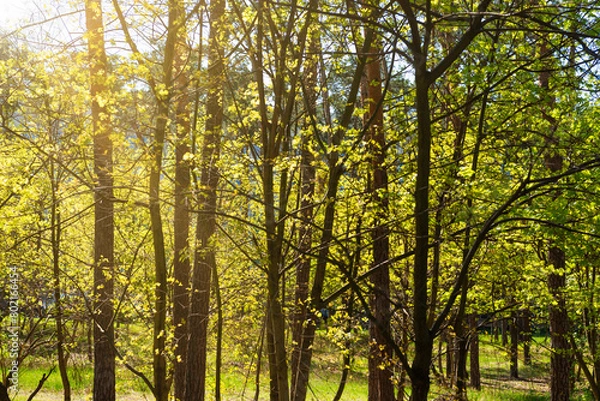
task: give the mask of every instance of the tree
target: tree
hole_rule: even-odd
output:
[[[190,81],[187,63],[188,57],[188,50],[186,41],[185,11],[181,2],[176,2],[173,9],[174,17],[181,25],[181,34],[176,38],[174,61],[175,77],[174,92],[176,141],[175,149],[174,209],[173,224],[173,319],[175,348],[174,353],[174,396],[176,400],[184,400],[186,382],[188,327],[190,296],[189,288],[191,268],[190,257],[191,253],[189,233],[190,229],[191,188],[190,138],[191,125],[190,116],[190,96],[188,92]]]
[[[90,76],[90,87],[93,135],[94,139],[94,170],[96,177],[95,189],[94,290],[94,400],[110,401],[115,399],[114,310],[113,306],[114,286],[114,218],[112,164],[112,150],[110,113],[107,106],[110,96],[107,86],[107,78],[108,64],[105,50],[102,6],[100,0],[86,0],[85,4]]]
[[[316,319],[315,312],[320,310],[327,305],[323,296],[327,270],[327,266],[331,259],[330,250],[335,240],[336,209],[338,205],[338,193],[341,179],[345,171],[345,158],[340,151],[342,142],[346,139],[351,142],[362,139],[362,134],[357,139],[348,135],[351,127],[357,106],[357,101],[366,65],[366,61],[374,39],[374,31],[368,28],[363,42],[354,44],[361,49],[354,57],[356,64],[351,68],[349,86],[347,94],[339,112],[337,123],[328,139],[328,145],[323,156],[327,166],[326,186],[324,190],[326,202],[322,219],[321,233],[318,243],[312,285],[310,289],[310,299],[309,312],[304,319],[307,323],[302,325],[303,331],[300,336],[302,340],[299,353],[298,372],[293,372],[293,376],[302,378],[298,386],[294,388],[296,394],[306,394],[308,383],[309,368],[311,364],[313,347],[316,328]],[[347,269],[342,269],[341,273],[352,283],[354,279]],[[350,3],[348,13],[356,13],[355,9]],[[367,13],[374,12],[369,9]]]
[[[568,340],[569,324],[569,318],[566,308],[566,303],[563,293],[566,286],[565,267],[565,253],[560,244],[556,244],[556,239],[551,239],[547,255],[547,263],[553,268],[548,277],[548,289],[553,299],[549,313],[552,354],[551,359],[551,401],[566,401],[570,399],[571,384],[570,380],[571,362],[569,354],[570,345]],[[544,158],[545,166],[551,173],[556,174],[563,168],[563,157],[551,148],[558,144],[558,138],[554,135],[557,130],[557,121],[550,115],[554,102],[549,84],[550,70],[540,72],[540,85],[543,90],[541,100],[543,118],[550,124],[550,133],[547,138],[548,151]],[[548,57],[548,49],[543,37],[540,52],[543,58]]]
[[[368,134],[366,138],[369,148],[371,168],[370,185],[369,192],[373,202],[375,210],[374,226],[371,235],[372,239],[373,267],[379,269],[370,277],[373,288],[370,301],[373,320],[370,325],[371,348],[369,355],[369,401],[394,401],[394,392],[392,380],[391,357],[391,349],[387,343],[390,335],[390,282],[388,261],[390,256],[389,245],[389,228],[387,224],[389,209],[387,168],[385,158],[386,141],[384,133],[383,102],[381,71],[382,66],[381,49],[376,39],[369,52],[366,69],[366,98],[368,108],[367,119]]]
[[[309,34],[309,54],[305,61],[305,75],[303,85],[303,91],[307,113],[305,126],[301,141],[300,181],[300,212],[301,218],[298,234],[298,251],[295,282],[294,309],[292,332],[292,340],[293,346],[291,364],[291,401],[305,401],[310,367],[307,363],[306,358],[301,358],[306,351],[303,347],[304,339],[304,326],[309,315],[309,306],[310,275],[314,260],[309,256],[312,250],[314,232],[313,228],[315,183],[316,176],[315,159],[313,152],[315,137],[318,133],[316,123],[318,116],[318,95],[317,91],[319,71],[320,34],[316,29],[312,29]]]
[[[200,168],[201,174],[197,190],[199,194],[198,202],[195,255],[192,276],[192,289],[188,321],[188,335],[186,383],[185,401],[204,400],[207,360],[207,349],[211,279],[211,275],[217,268],[216,251],[214,242],[214,235],[216,230],[217,192],[220,174],[218,166],[221,149],[221,140],[223,129],[224,87],[225,68],[224,41],[227,36],[224,24],[225,2],[220,0],[210,2],[209,12],[210,32],[209,41],[208,74],[206,116]]]

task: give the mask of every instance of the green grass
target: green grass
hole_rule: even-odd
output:
[[[541,394],[535,391],[522,391],[502,389],[504,390],[496,389],[484,389],[480,391],[473,390],[469,391],[469,400],[472,401],[546,401],[551,398],[547,395]]]
[[[468,388],[469,401],[548,401],[549,352],[544,337],[535,338],[532,347],[532,363],[526,367],[521,358],[519,362],[519,379],[510,379],[508,351],[489,336],[482,335],[480,341],[482,385],[483,389],[479,391]],[[341,358],[339,350],[320,333],[316,341],[308,397],[309,401],[332,400],[339,386]],[[241,364],[226,360],[223,372],[221,387],[224,401],[243,400],[253,399],[256,390],[255,379],[255,372],[248,373]],[[365,400],[367,396],[367,359],[363,353],[355,355],[342,400],[347,401]],[[120,365],[117,374],[117,391],[119,401],[134,401],[151,400],[152,396],[142,381]],[[51,367],[50,362],[37,358],[20,367],[19,376],[20,391],[13,401],[25,401],[44,373],[48,372]],[[87,360],[83,359],[68,370],[75,401],[91,400],[92,367]],[[48,401],[59,400],[62,396],[62,385],[59,373],[56,369],[45,384],[42,392],[34,400],[39,401]],[[260,400],[268,400],[268,372],[262,370],[260,378]],[[579,388],[571,399],[575,401],[589,401],[593,398],[585,388]],[[433,384],[431,392],[431,399],[450,394],[452,390]],[[209,374],[207,389],[208,400],[214,397],[214,375]]]

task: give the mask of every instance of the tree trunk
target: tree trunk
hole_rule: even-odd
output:
[[[571,382],[570,378],[571,368],[571,358],[568,338],[569,332],[569,317],[567,312],[564,292],[566,285],[565,266],[565,252],[559,245],[554,244],[551,239],[549,247],[547,260],[553,269],[549,275],[547,281],[548,289],[553,299],[549,309],[551,344],[551,401],[566,401],[570,399]],[[552,136],[558,127],[556,119],[551,115],[550,110],[554,105],[554,98],[549,88],[550,67],[540,73],[540,85],[546,96],[542,108],[542,117],[551,125],[550,134],[545,141],[549,149],[544,158],[546,168],[552,173],[558,173],[563,167],[563,159],[561,155],[555,152],[552,148],[558,144],[558,140]],[[548,48],[546,41],[542,40],[540,46],[540,53],[544,56],[548,56],[552,52]],[[560,195],[556,193],[553,200]]]
[[[213,267],[213,271],[214,295],[216,306],[217,317],[216,328],[215,362],[215,401],[221,401],[221,381],[223,341],[223,305],[219,277],[216,262]]]
[[[94,401],[115,401],[115,366],[113,309],[114,285],[114,222],[112,149],[110,116],[106,104],[98,99],[109,99],[106,88],[108,64],[105,50],[102,6],[100,0],[87,0],[85,4],[86,26],[88,37],[88,48],[90,68],[90,85],[92,124],[94,143],[94,171],[96,178],[94,195],[95,205],[94,252],[94,297],[93,301],[94,321],[94,380],[93,397]]]
[[[531,313],[528,308],[522,311],[522,316],[520,320],[522,324],[521,324],[519,328],[522,336],[523,348],[523,361],[525,366],[531,365],[531,353],[530,351],[532,338],[531,321]]]
[[[478,328],[477,315],[472,313],[469,317],[470,337],[470,343],[469,347],[470,351],[470,384],[474,389],[479,390],[481,389],[481,375],[480,371],[479,350],[479,343]]]
[[[501,330],[502,346],[505,347],[508,345],[508,340],[509,334],[508,319],[504,316],[501,320]]]
[[[53,282],[54,300],[56,332],[56,338],[57,356],[62,385],[63,385],[63,393],[64,401],[71,401],[71,387],[67,370],[68,354],[65,348],[65,330],[63,318],[62,289],[60,278],[60,257],[61,235],[61,222],[60,213],[58,209],[59,202],[57,198],[57,191],[56,184],[53,183],[52,196],[51,221],[52,219],[51,237],[53,272]],[[54,171],[54,162],[50,159],[51,171],[52,181],[56,180]]]
[[[187,325],[190,297],[189,289],[191,265],[190,261],[189,234],[191,220],[189,215],[190,199],[190,164],[185,158],[190,151],[189,136],[191,128],[190,119],[190,99],[187,90],[189,83],[189,78],[186,70],[187,48],[185,41],[185,26],[183,25],[176,41],[174,62],[175,76],[175,84],[174,91],[176,139],[175,152],[174,209],[173,227],[174,237],[173,275],[174,280],[173,289],[174,360],[173,365],[174,398],[179,401],[184,400],[185,388],[185,379],[187,364]],[[180,2],[176,2],[173,11],[175,21],[179,21],[184,17],[185,13]]]
[[[499,340],[500,325],[500,321],[498,319],[494,319],[492,323],[492,338],[494,342],[498,342]]]
[[[307,56],[304,89],[304,97],[308,115],[302,140],[301,157],[300,212],[301,220],[298,236],[298,264],[296,268],[296,282],[292,331],[293,348],[291,366],[291,401],[305,401],[308,387],[308,378],[310,370],[310,363],[303,357],[305,336],[304,329],[305,324],[315,324],[314,320],[307,323],[309,312],[309,288],[312,259],[310,255],[313,239],[313,212],[316,170],[313,164],[314,156],[311,150],[314,132],[316,128],[313,123],[317,117],[317,95],[316,91],[318,74],[318,55],[321,50],[318,33],[315,29],[315,33],[309,36],[309,52],[312,56]]]
[[[224,12],[224,1],[218,0],[210,2],[210,29],[208,69],[209,73],[204,141],[202,152],[201,171],[199,186],[199,210],[196,229],[196,247],[192,278],[192,289],[190,311],[188,322],[188,338],[185,401],[201,401],[205,399],[205,390],[207,355],[207,345],[211,279],[211,273],[217,270],[215,248],[211,241],[216,230],[217,189],[219,180],[218,162],[220,157],[223,117],[224,73],[225,69],[223,44],[224,40],[223,20]]]
[[[167,368],[165,351],[166,329],[167,295],[167,268],[162,220],[160,202],[160,185],[164,140],[167,121],[168,106],[161,100],[158,109],[157,124],[155,130],[155,138],[152,146],[153,162],[151,169],[149,184],[149,207],[155,263],[155,300],[153,340],[153,365],[155,396],[157,401],[166,401],[168,394],[166,387]]]
[[[344,171],[343,166],[339,163],[340,159],[339,152],[335,148],[340,145],[342,137],[352,121],[355,105],[358,95],[365,65],[364,54],[370,49],[373,35],[372,31],[369,30],[366,35],[363,50],[354,73],[351,86],[343,113],[331,138],[331,143],[335,149],[328,154],[327,161],[329,168],[329,174],[325,199],[328,200],[325,207],[322,233],[319,241],[318,252],[312,286],[310,292],[311,306],[314,311],[322,308],[321,301],[326,273],[328,255],[330,245],[333,239],[333,228],[335,220],[336,201],[340,179]],[[304,401],[308,388],[308,374],[311,364],[313,344],[316,327],[314,324],[303,324],[302,345],[299,357],[298,366],[306,371],[294,374],[298,379],[293,396],[295,401]],[[314,315],[308,314],[307,319],[314,319]]]
[[[167,116],[167,111],[165,107],[159,107],[159,120],[157,124],[157,131],[162,131],[162,137],[158,132],[153,145],[154,161],[150,175],[150,183],[149,187],[150,201],[149,205],[155,262],[155,302],[153,344],[153,363],[155,396],[157,401],[167,401],[168,391],[166,387],[167,368],[165,351],[166,329],[167,295],[167,269],[160,203],[160,181],[164,140],[164,132]]]
[[[455,372],[456,382],[456,396],[457,400],[467,400],[467,383],[468,379],[467,366],[467,359],[469,343],[469,332],[467,327],[468,323],[465,318],[466,302],[467,304],[468,286],[466,281],[461,289],[461,298],[455,324],[456,362]],[[469,236],[467,232],[465,240],[466,246],[468,246]]]
[[[514,379],[518,379],[518,350],[519,336],[518,313],[512,310],[509,328],[510,336],[510,377]]]
[[[568,339],[569,331],[569,318],[566,309],[566,304],[563,292],[565,287],[565,275],[557,271],[564,271],[565,265],[565,255],[563,250],[553,245],[549,250],[548,255],[548,260],[557,272],[551,273],[548,278],[548,287],[554,301],[549,310],[550,320],[551,348],[552,348],[551,361],[551,401],[568,401],[570,397],[571,381],[570,382],[571,364],[570,349]]]
[[[381,86],[381,72],[382,60],[380,54],[380,49],[375,40],[368,56],[366,68],[366,100],[369,112],[368,117],[370,124],[367,139],[372,172],[370,193],[376,212],[372,236],[373,268],[386,264],[389,259],[389,228],[387,224],[389,202],[387,193],[388,187],[388,179],[385,162],[385,150],[386,144],[383,126],[383,98]],[[392,381],[391,354],[391,348],[388,343],[390,335],[390,282],[389,267],[381,267],[370,277],[374,290],[370,300],[370,308],[375,321],[369,326],[371,345],[368,367],[369,368],[368,397],[369,401],[394,401],[394,389]]]
[[[0,401],[11,401],[8,394],[8,391],[6,387],[3,383],[0,382]]]
[[[461,273],[454,289],[442,311],[430,326],[429,313],[435,313],[429,307],[429,249],[430,209],[429,198],[431,163],[432,126],[429,89],[454,63],[465,50],[470,42],[478,35],[482,27],[482,17],[491,0],[482,0],[477,7],[480,16],[471,19],[469,29],[453,43],[443,60],[430,69],[428,65],[429,47],[433,29],[431,10],[427,6],[424,17],[425,22],[423,35],[420,26],[422,22],[416,15],[412,5],[405,0],[399,2],[408,20],[411,34],[409,45],[412,58],[411,62],[414,69],[415,97],[415,104],[417,124],[417,149],[414,217],[415,237],[413,278],[413,323],[415,342],[414,356],[410,374],[412,385],[411,401],[426,401],[430,385],[430,371],[433,349],[433,340],[440,330],[463,286],[467,286],[469,261],[465,260],[461,268]]]
[[[151,149],[153,159],[149,179],[149,209],[154,252],[155,282],[155,296],[153,342],[153,366],[155,395],[156,401],[168,401],[169,386],[166,355],[166,338],[167,329],[166,324],[168,293],[168,275],[160,198],[163,154],[169,116],[170,103],[172,98],[173,82],[173,71],[176,43],[179,37],[179,31],[180,23],[178,15],[179,6],[176,1],[170,1],[168,9],[168,22],[164,56],[162,67],[163,79],[162,83],[167,90],[167,95],[156,94],[156,99],[158,103],[156,121],[154,129],[154,137]]]
[[[453,385],[455,366],[455,343],[454,336],[450,334],[450,330],[448,327],[444,332],[443,336],[446,347],[445,354],[445,371],[440,370],[440,374],[442,375],[445,385],[451,386]]]
[[[416,238],[413,275],[413,310],[415,345],[415,351],[412,368],[412,388],[411,401],[427,401],[430,384],[430,370],[433,342],[433,334],[430,330],[428,323],[428,264],[429,234],[429,189],[431,150],[431,121],[429,101],[429,82],[427,78],[426,57],[420,54],[416,54],[415,66],[416,104],[418,127],[418,136],[417,173],[415,191],[415,240]]]
[[[597,313],[593,307],[586,307],[583,314],[586,336],[589,351],[592,357],[592,370],[595,381],[600,380],[600,355],[598,352],[598,338]],[[587,301],[588,305],[595,305],[595,291],[589,291],[590,288],[595,290],[596,286],[597,268],[595,264],[589,267],[586,267],[586,271],[584,279],[586,283],[586,289],[589,295]]]

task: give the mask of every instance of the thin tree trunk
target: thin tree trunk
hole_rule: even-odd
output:
[[[329,175],[325,199],[329,199],[325,207],[322,233],[319,242],[318,252],[314,275],[310,294],[312,310],[319,310],[324,306],[321,301],[326,272],[329,249],[333,236],[333,229],[335,218],[336,203],[339,182],[344,169],[339,162],[340,158],[338,151],[334,149],[328,156]],[[365,55],[370,48],[373,37],[373,32],[369,30],[365,38],[363,49],[356,68],[344,110],[335,131],[331,137],[331,144],[335,147],[340,145],[342,137],[352,121],[353,114],[360,87],[361,79],[365,66]],[[315,324],[304,324],[303,328],[301,348],[297,366],[306,370],[294,375],[298,381],[294,388],[294,401],[304,401],[308,388],[308,375],[311,363],[313,345],[316,328]],[[315,317],[310,313],[306,319]],[[311,6],[314,7],[314,1]]]
[[[267,231],[267,246],[269,258],[268,265],[267,340],[269,352],[269,370],[271,382],[271,398],[280,401],[287,401],[290,397],[288,375],[288,368],[285,329],[285,313],[282,306],[285,301],[283,273],[283,244],[285,225],[284,215],[287,208],[287,170],[281,171],[279,186],[279,205],[275,208],[274,171],[272,162],[267,162],[263,167],[263,176],[265,200],[265,219]],[[289,151],[287,139],[283,139],[282,151],[285,155]],[[270,136],[275,135],[271,131]],[[278,208],[279,213],[275,213]]]
[[[480,371],[479,350],[479,341],[478,328],[477,315],[472,313],[469,317],[470,337],[470,343],[469,347],[470,351],[470,384],[474,389],[479,390],[481,389],[481,375]]]
[[[176,1],[169,1],[167,35],[163,64],[163,84],[167,91],[167,96],[157,95],[158,106],[152,146],[152,163],[149,180],[149,209],[153,241],[155,273],[155,302],[153,344],[153,366],[155,395],[156,401],[167,401],[169,390],[169,382],[167,378],[166,341],[167,333],[166,321],[168,296],[168,275],[162,217],[160,200],[163,151],[166,135],[170,104],[172,97],[173,71],[176,43],[179,36],[179,25],[178,6]]]
[[[223,303],[222,301],[220,284],[216,262],[213,266],[213,273],[212,271],[214,287],[214,296],[216,304],[217,319],[216,326],[217,334],[216,332],[215,359],[215,401],[221,401],[221,384],[223,337]]]
[[[583,370],[585,376],[593,395],[595,401],[600,400],[600,387],[598,382],[598,378],[594,376],[583,356],[581,352],[577,348],[574,337],[571,334],[570,339],[570,343],[572,347],[575,358],[580,369]]]
[[[498,319],[496,317],[492,323],[492,339],[494,342],[498,342],[499,340],[500,323]]]
[[[160,206],[160,181],[162,166],[164,139],[166,129],[168,106],[161,101],[159,106],[153,146],[153,163],[151,170],[149,184],[149,207],[155,262],[155,306],[153,340],[153,365],[155,396],[157,401],[166,401],[168,394],[166,387],[167,368],[165,351],[166,329],[167,295],[167,269],[161,211]]]
[[[468,291],[468,284],[466,281],[461,288],[461,298],[457,315],[455,321],[456,365],[455,370],[457,397],[458,400],[467,400],[467,383],[468,379],[467,374],[467,359],[469,342],[468,341],[469,333],[466,327],[468,323],[465,318],[465,314]],[[469,233],[467,232],[465,239],[466,246],[468,246],[469,238]]]
[[[522,316],[520,320],[522,323],[520,329],[520,333],[522,334],[523,344],[523,361],[525,366],[531,365],[531,344],[532,340],[531,321],[531,312],[527,309],[522,310]]]
[[[501,321],[501,330],[502,346],[505,347],[508,345],[509,330],[508,325],[508,319],[504,316]]]
[[[311,121],[307,121],[304,134],[302,138],[301,160],[300,215],[302,220],[299,227],[298,262],[296,270],[295,309],[294,318],[292,329],[293,348],[291,369],[292,373],[291,388],[291,401],[305,401],[310,366],[302,366],[300,362],[307,362],[302,360],[304,324],[315,324],[305,322],[308,315],[309,300],[308,296],[312,259],[309,255],[312,247],[313,235],[312,225],[316,170],[314,166],[314,156],[311,150],[313,126]],[[311,36],[309,45],[311,49],[310,53],[316,55],[307,59],[306,76],[304,85],[305,89],[305,101],[309,118],[316,118],[317,112],[317,94],[315,90],[317,81],[318,67],[318,60],[314,57],[319,54],[320,48],[318,38]]]
[[[58,201],[56,197],[56,189],[53,183],[53,198],[51,216],[52,221],[51,236],[51,240],[53,260],[53,269],[55,313],[57,357],[63,390],[64,401],[71,401],[71,387],[67,370],[68,354],[65,348],[65,331],[63,317],[62,292],[60,277],[60,257],[61,235],[61,222],[60,213],[58,210]],[[49,162],[53,165],[53,160]],[[52,174],[54,180],[54,172]]]
[[[201,401],[205,399],[205,391],[209,310],[211,282],[211,273],[217,270],[215,248],[211,241],[216,230],[217,189],[219,180],[218,161],[220,157],[223,116],[224,74],[225,70],[223,49],[225,34],[223,27],[224,1],[217,0],[210,3],[210,28],[208,69],[209,73],[204,142],[203,146],[200,185],[199,211],[196,229],[196,249],[192,277],[192,289],[188,333],[188,364],[185,397],[185,401]]]
[[[438,363],[439,377],[443,386],[452,386],[454,366],[454,344],[452,336],[450,333],[450,328],[446,328],[440,336],[438,342],[438,351],[439,359]],[[444,348],[445,345],[445,352]]]
[[[389,228],[387,224],[389,202],[387,193],[388,187],[388,179],[385,162],[385,149],[386,145],[383,124],[383,98],[381,84],[381,72],[382,60],[380,54],[381,50],[375,41],[369,53],[366,69],[366,100],[368,104],[370,125],[368,129],[368,142],[370,146],[370,159],[372,172],[370,193],[376,209],[376,218],[372,232],[373,251],[373,268],[388,263],[389,255]],[[390,328],[390,285],[389,266],[377,270],[370,278],[374,289],[370,302],[371,311],[375,320],[370,326],[371,347],[368,366],[369,370],[368,401],[394,401],[394,390],[392,380],[391,357],[391,349],[388,343]]]
[[[155,397],[157,401],[166,401],[168,394],[166,386],[167,368],[165,351],[166,329],[167,293],[167,270],[164,239],[160,206],[160,182],[164,137],[157,133],[153,147],[154,161],[150,175],[150,183],[149,187],[150,201],[149,205],[155,262],[155,307],[153,341],[153,362]],[[166,108],[159,106],[159,121],[157,125],[157,131],[164,133],[166,122]]]
[[[93,397],[94,401],[115,401],[115,367],[113,309],[114,285],[114,222],[112,149],[110,115],[105,103],[99,99],[109,99],[106,88],[108,64],[105,50],[102,5],[100,0],[87,0],[85,4],[86,26],[88,37],[88,49],[90,68],[90,84],[92,124],[94,143],[94,171],[96,178],[94,195],[95,201],[94,256],[94,298],[93,303],[94,317],[94,380]]]
[[[183,400],[185,392],[185,379],[187,364],[187,322],[189,311],[190,294],[189,289],[191,265],[190,261],[189,234],[191,220],[189,213],[190,184],[191,180],[190,164],[185,158],[190,151],[189,136],[191,128],[190,119],[190,100],[187,90],[189,83],[189,78],[186,70],[187,48],[185,41],[185,27],[182,26],[176,42],[174,61],[175,77],[174,99],[175,109],[176,144],[175,149],[174,213],[173,230],[174,234],[173,287],[174,360],[173,365],[174,394],[175,400]],[[180,21],[185,13],[180,2],[176,2],[173,9],[175,21]]]
[[[519,376],[518,371],[518,352],[519,334],[518,319],[518,315],[516,311],[512,311],[511,316],[509,329],[510,335],[510,377],[517,380]]]
[[[415,237],[416,241],[413,274],[413,310],[415,345],[415,351],[412,368],[412,386],[411,401],[427,401],[430,385],[430,369],[434,335],[430,330],[428,323],[428,275],[429,223],[429,189],[430,167],[431,137],[431,121],[429,101],[429,87],[430,83],[427,77],[426,56],[422,54],[415,54],[415,65],[416,105],[418,125],[418,135],[417,173],[415,191]]]
[[[594,308],[586,307],[583,315],[586,331],[586,337],[590,353],[592,356],[592,366],[593,377],[600,381],[600,356],[598,353],[598,341],[597,318],[597,313]],[[595,291],[589,291],[590,288],[595,290],[596,286],[597,268],[595,264],[590,267],[586,267],[586,271],[585,278],[587,285],[586,289],[589,295],[588,298],[588,305],[595,305]]]
[[[434,312],[429,310],[429,257],[428,253],[429,247],[430,212],[429,195],[431,159],[432,127],[429,93],[429,88],[456,60],[481,30],[482,16],[489,4],[490,0],[482,0],[476,8],[482,15],[471,20],[469,29],[456,42],[444,60],[431,69],[428,68],[429,39],[432,33],[432,16],[429,9],[423,17],[425,30],[424,40],[421,36],[420,21],[416,18],[413,6],[407,0],[400,0],[400,4],[407,17],[411,35],[410,49],[414,71],[415,93],[415,105],[417,121],[417,160],[416,183],[414,192],[415,206],[415,238],[413,280],[413,323],[415,342],[415,350],[410,374],[412,387],[411,401],[427,401],[430,385],[430,372],[433,350],[433,341],[459,293],[452,294],[443,310],[430,327],[428,314]],[[461,274],[461,280],[457,284],[459,289],[468,283],[467,274]]]

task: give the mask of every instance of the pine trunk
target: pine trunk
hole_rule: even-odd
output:
[[[566,309],[566,304],[563,292],[565,287],[565,275],[562,273],[554,272],[549,275],[548,280],[548,287],[554,301],[549,310],[550,322],[551,346],[552,350],[551,359],[551,401],[568,401],[570,397],[571,379],[570,381],[571,369],[571,363],[570,348],[568,339],[569,331],[569,318]],[[548,261],[553,266],[556,271],[564,271],[565,265],[565,255],[563,250],[553,245],[548,252]]]
[[[377,45],[373,45],[370,50],[366,70],[366,100],[368,108],[368,142],[370,146],[371,182],[370,195],[377,211],[372,232],[372,238],[373,268],[378,267],[377,271],[371,275],[371,280],[374,290],[370,300],[370,308],[375,321],[370,323],[370,330],[371,347],[368,366],[369,370],[368,391],[368,401],[394,401],[394,389],[392,379],[391,356],[391,349],[388,343],[390,337],[390,282],[389,267],[380,267],[389,261],[389,228],[386,221],[388,217],[388,179],[385,162],[385,149],[386,145],[383,124],[383,98],[381,84],[381,62],[380,50]]]
[[[550,331],[551,341],[551,401],[566,401],[570,399],[571,382],[570,378],[571,370],[571,357],[568,337],[569,333],[569,317],[567,312],[564,292],[566,285],[565,266],[565,251],[551,240],[549,247],[547,261],[552,266],[552,270],[548,276],[547,285],[553,300],[549,308]],[[551,109],[554,105],[555,100],[550,90],[550,73],[552,66],[541,72],[539,82],[546,95],[542,107],[542,116],[551,126],[550,135],[546,140],[548,150],[544,158],[546,169],[551,173],[558,173],[563,167],[563,157],[553,149],[558,143],[558,139],[552,136],[558,127],[556,119],[551,115]],[[543,56],[549,56],[551,51],[546,41],[541,41],[540,52]],[[555,192],[553,201],[560,195]]]

